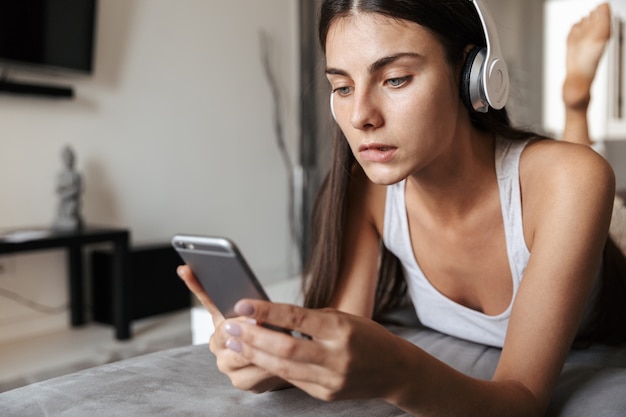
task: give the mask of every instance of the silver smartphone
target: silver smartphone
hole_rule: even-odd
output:
[[[172,237],[172,245],[183,260],[190,268],[202,286],[224,317],[228,318],[237,316],[233,309],[238,300],[245,298],[269,300],[263,288],[235,244],[228,238],[179,234]]]

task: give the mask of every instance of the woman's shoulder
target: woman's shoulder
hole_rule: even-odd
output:
[[[539,229],[551,231],[554,224],[574,226],[574,222],[578,223],[592,218],[599,228],[609,216],[615,190],[615,181],[613,172],[607,161],[588,146],[548,139],[543,140],[534,140],[528,144],[521,155],[519,173],[525,234],[530,249],[534,246],[534,237]]]
[[[539,200],[540,206],[549,205],[553,199],[568,196],[582,202],[583,200],[592,201],[605,200],[612,201],[615,190],[615,179],[613,171],[606,159],[588,146],[552,139],[539,139],[530,141],[522,153],[520,161],[520,182],[525,199]]]
[[[554,181],[557,185],[561,182],[566,183],[570,181],[577,182],[584,182],[592,180],[599,181],[612,181],[614,176],[611,167],[605,158],[588,146],[554,139],[539,138],[530,141],[523,151],[520,161],[520,178],[528,180],[550,183]]]

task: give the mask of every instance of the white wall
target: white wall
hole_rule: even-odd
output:
[[[272,42],[272,61],[280,82],[288,144],[293,159],[297,154],[298,60],[297,2],[290,0],[100,0],[95,71],[91,76],[60,74],[35,75],[15,70],[8,74],[18,80],[32,79],[76,86],[73,101],[0,95],[0,230],[51,224],[55,213],[55,177],[61,169],[60,150],[67,143],[76,151],[78,169],[83,173],[86,190],[83,197],[83,214],[88,223],[129,227],[134,244],[166,242],[177,232],[225,235],[235,239],[263,282],[271,282],[295,274],[294,251],[288,236],[286,172],[277,147],[272,122],[272,98],[260,63],[259,31],[266,30]],[[67,303],[65,256],[60,250],[42,253],[0,258],[8,270],[0,274],[0,288],[10,289],[38,302],[53,306]],[[68,313],[51,317],[33,312],[9,300],[0,299],[0,341],[68,325]]]

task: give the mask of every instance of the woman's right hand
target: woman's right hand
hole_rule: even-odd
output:
[[[178,275],[211,315],[215,330],[210,339],[209,345],[211,352],[217,357],[217,365],[220,371],[228,376],[234,386],[242,390],[258,393],[286,388],[289,384],[265,370],[251,363],[226,345],[230,343],[238,343],[233,340],[233,333],[238,329],[237,322],[250,320],[244,317],[228,319],[224,318],[208,295],[204,290],[191,270],[186,264],[177,268]]]

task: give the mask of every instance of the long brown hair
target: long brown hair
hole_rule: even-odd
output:
[[[321,187],[312,216],[311,252],[304,270],[304,305],[310,308],[321,308],[329,305],[337,287],[342,258],[342,243],[346,212],[346,194],[353,170],[360,169],[342,132],[337,127],[333,145],[333,153],[329,172]],[[357,12],[379,14],[396,19],[413,21],[431,31],[443,45],[449,65],[459,70],[463,63],[466,45],[486,46],[486,42],[480,20],[473,5],[467,0],[400,0],[396,1],[374,0],[325,0],[320,8],[319,37],[321,46],[325,53],[326,36],[332,24],[338,19]],[[401,266],[397,258],[381,244],[380,257],[374,316],[376,318],[405,301],[406,287]],[[531,132],[512,128],[506,109],[484,113],[471,112],[472,124],[479,129],[514,139],[524,139],[536,136]]]

